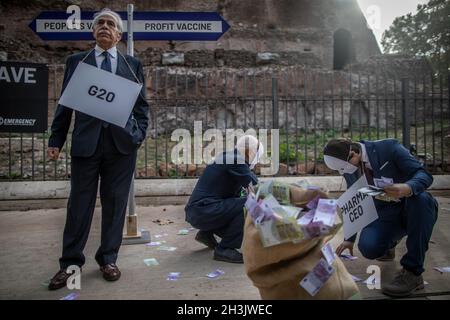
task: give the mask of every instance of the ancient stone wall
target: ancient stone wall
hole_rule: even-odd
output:
[[[190,42],[174,41],[139,41],[135,43],[136,56],[153,65],[162,64],[164,52],[185,52],[185,67],[198,67],[202,60],[198,55],[202,55],[206,58],[204,67],[227,65],[233,67],[248,67],[257,65],[256,54],[268,52],[280,55],[272,64],[320,66],[329,69],[333,67],[335,32],[344,29],[351,33],[351,45],[355,52],[354,61],[363,61],[372,55],[381,53],[371,30],[367,28],[365,19],[355,0],[341,0],[337,1],[321,0],[192,0],[142,1],[134,1],[136,11],[218,11],[230,25],[231,29],[217,41]],[[6,53],[7,59],[51,63],[63,63],[65,58],[69,54],[92,47],[93,43],[88,41],[43,41],[27,26],[42,10],[64,10],[68,5],[77,4],[84,10],[98,10],[106,6],[114,10],[123,11],[129,1],[120,0],[113,3],[101,0],[93,1],[38,1],[3,1],[0,5],[0,28],[1,32],[0,43],[0,52]],[[225,59],[216,58],[216,54],[222,50]],[[125,52],[125,44],[121,43],[119,48]],[[217,61],[213,62],[212,54]]]

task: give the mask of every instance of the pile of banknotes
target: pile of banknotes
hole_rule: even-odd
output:
[[[388,202],[399,202],[399,200],[388,196],[384,191],[383,188],[378,187],[369,185],[369,186],[359,189],[358,192],[371,196],[378,200]]]
[[[268,247],[284,243],[291,242],[297,243],[311,238],[324,236],[332,233],[343,224],[338,214],[337,200],[331,199],[320,199],[317,197],[308,203],[306,209],[293,206],[289,204],[289,185],[271,181],[258,187],[256,194],[249,194],[245,205],[245,209],[252,219],[259,232],[263,246]]]
[[[271,194],[280,203],[284,205],[290,205],[290,191],[289,184],[284,183],[272,180],[258,184],[258,192],[259,197],[265,197]]]

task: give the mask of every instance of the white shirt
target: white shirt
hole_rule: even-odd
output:
[[[362,158],[361,158],[365,165],[365,166],[371,170],[373,170],[373,169],[369,161],[369,160],[366,149],[365,145],[363,143],[359,143],[361,147],[361,154]]]
[[[117,54],[117,49],[115,46],[107,50],[110,56],[111,66],[111,72],[115,74],[117,70],[118,58],[117,59],[118,52]],[[95,47],[95,57],[98,69],[99,67],[100,69],[102,63],[105,58],[103,54],[105,50],[100,47],[97,44]]]

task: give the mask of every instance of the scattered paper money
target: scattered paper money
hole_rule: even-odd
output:
[[[312,271],[307,274],[300,282],[300,286],[304,288],[311,296],[315,296],[335,271],[333,267],[328,264],[326,260],[322,258]]]
[[[315,209],[312,209],[304,215],[299,219],[297,220],[297,224],[299,225],[301,229],[305,239],[311,239],[311,238],[319,236],[321,233],[321,225],[322,224],[313,222],[313,220],[315,213]]]
[[[270,194],[274,196],[278,202],[284,205],[290,205],[290,193],[289,184],[284,183],[275,181],[273,179],[269,181],[263,182],[258,186],[258,190],[256,196],[257,199],[264,198]]]
[[[275,213],[273,209],[275,207],[280,206],[277,200],[273,196],[269,194],[264,200],[257,201],[253,196],[248,196],[245,206],[256,226],[260,224],[264,221],[273,220]]]
[[[262,200],[258,201],[252,196],[248,196],[245,206],[255,224],[259,224],[266,220],[270,220],[273,216],[273,212],[270,207],[268,203],[270,203],[270,198],[266,200],[266,202],[260,201]],[[274,200],[273,196],[272,197]]]
[[[220,276],[221,275],[225,274],[225,272],[219,269],[216,269],[216,270],[208,274],[207,275],[208,278],[216,278]]]
[[[340,257],[342,260],[351,261],[353,261],[357,259],[358,259],[358,257],[347,254],[341,254]]]
[[[302,180],[295,182],[294,185],[304,189],[307,189],[310,185],[308,181],[304,180]]]
[[[378,284],[377,278],[376,277],[372,277],[372,276],[363,281],[364,284],[369,285],[369,284],[373,285]]]
[[[304,180],[301,180],[294,183],[292,184],[294,185],[304,189],[311,190],[322,190],[322,188],[318,186],[311,185],[308,181]]]
[[[271,188],[273,181],[274,180],[269,180],[271,181],[263,182],[259,183],[257,187],[256,198],[256,199],[263,198],[268,195],[271,194]]]
[[[174,251],[178,248],[169,246],[162,245],[164,246],[160,246],[156,249],[158,250],[167,251]]]
[[[290,204],[290,189],[288,184],[275,181],[273,181],[272,192],[271,192],[274,196],[281,204],[288,205]]]
[[[181,273],[179,272],[170,272],[167,277],[166,280],[173,281],[179,280],[178,279]]]
[[[336,258],[336,255],[332,246],[330,243],[328,243],[322,247],[321,250],[322,253],[324,257],[329,265],[332,265]]]
[[[144,261],[144,263],[148,266],[154,266],[159,265],[159,262],[154,258],[149,258],[147,259],[142,260]]]
[[[354,282],[361,282],[364,281],[360,278],[356,276],[352,275],[351,276]]]
[[[334,224],[337,211],[337,201],[333,199],[320,199],[318,202],[317,208],[316,208],[314,217],[312,222],[315,223],[320,223],[325,226],[328,227],[332,227]]]
[[[154,237],[157,239],[161,238],[165,236],[168,236],[168,234],[166,233],[162,234],[156,234]]]
[[[177,234],[180,235],[186,235],[190,232],[189,231],[188,229],[183,229],[179,230]]]
[[[299,207],[289,206],[282,205],[281,207],[284,211],[286,213],[287,217],[297,219],[302,210],[303,209]]]
[[[314,218],[314,210],[312,210],[305,213],[305,214],[298,219],[297,218],[297,223],[302,226],[306,226],[311,223],[313,218]]]
[[[385,194],[383,190],[374,186],[367,186],[369,187],[364,187],[360,189],[358,189],[358,192],[369,195],[370,196],[374,196],[372,197],[383,195]]]
[[[389,196],[384,192],[383,188],[386,186],[392,185],[393,184],[389,181],[385,181],[383,182],[379,182],[381,186],[377,186],[369,185],[360,189],[358,189],[358,192],[371,196],[378,200],[388,202],[400,202],[400,200]],[[383,178],[386,179],[388,178]],[[379,187],[382,186],[384,187]]]
[[[61,300],[74,300],[80,295],[77,293],[70,293],[70,294],[60,299]]]
[[[285,190],[289,191],[289,185],[272,181],[262,183],[258,188],[256,195],[249,194],[246,201],[245,206],[246,211],[252,219],[260,235],[264,247],[268,247],[289,242],[298,243],[306,239],[329,234],[335,228],[337,229],[340,225],[335,220],[341,221],[337,217],[338,208],[336,199],[320,199],[319,195],[307,204],[309,211],[299,217],[302,212],[302,208],[284,204],[283,200],[289,199],[284,194]],[[271,193],[278,189],[277,195]],[[320,204],[319,211],[315,210]]]
[[[381,179],[377,178],[373,178],[375,186],[381,188],[385,188],[385,187],[393,185],[394,183],[392,178],[381,177]]]
[[[432,269],[434,269],[441,273],[450,273],[450,267],[435,267]]]
[[[164,243],[166,242],[164,241],[156,241],[154,242],[150,242],[145,245],[148,246],[159,246],[163,244]]]
[[[48,287],[50,283],[51,280],[49,279],[50,280],[46,280],[40,283],[43,285],[43,286]]]
[[[310,210],[316,209],[318,205],[319,199],[320,201],[320,197],[319,195],[317,196],[306,205],[306,207]]]
[[[300,227],[295,221],[274,220],[270,220],[257,225],[256,226],[261,237],[262,242],[264,247],[268,247],[288,242],[298,241],[303,240],[304,236]]]

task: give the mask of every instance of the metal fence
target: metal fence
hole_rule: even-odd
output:
[[[280,169],[278,175],[319,175],[332,174],[323,163],[322,148],[331,137],[349,137],[356,140],[394,138],[405,144],[425,165],[432,173],[450,173],[450,99],[448,87],[450,75],[424,75],[420,77],[398,79],[382,75],[366,75],[347,72],[312,70],[297,67],[244,69],[218,69],[213,71],[204,69],[166,68],[145,67],[151,122],[146,139],[138,152],[136,178],[193,177],[201,174],[206,165],[174,165],[170,156],[172,148],[177,142],[171,140],[171,133],[178,128],[193,130],[195,121],[202,121],[202,132],[215,127],[223,132],[227,129],[278,128],[280,133]],[[1,151],[0,156],[0,180],[57,180],[70,178],[70,131],[59,161],[47,161],[46,150],[49,134],[0,134]],[[49,85],[49,121],[50,125],[58,101],[64,65],[51,65]],[[203,141],[204,146],[211,142]]]

